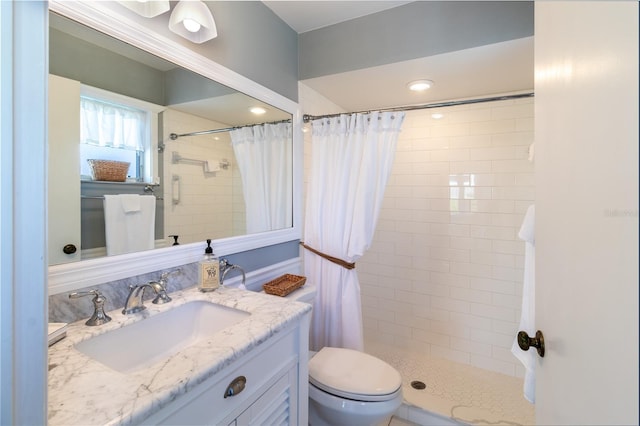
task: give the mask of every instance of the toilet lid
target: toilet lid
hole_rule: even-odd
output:
[[[354,350],[341,348],[324,347],[309,360],[309,376],[311,384],[329,393],[346,398],[363,401],[381,401],[393,398],[400,388],[402,383],[400,374],[386,362],[365,353]]]

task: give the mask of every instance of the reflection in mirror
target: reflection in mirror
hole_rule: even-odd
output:
[[[292,142],[290,114],[70,20],[52,13],[50,17],[49,242],[50,265],[104,256],[106,252],[104,196],[118,194],[152,195],[156,197],[151,248],[191,243],[292,227]],[[85,140],[86,131],[79,130],[86,119],[80,107],[80,97],[99,100],[145,111],[147,119],[141,132],[148,142],[137,145],[127,162],[131,162],[124,182],[96,181],[80,169],[86,159],[105,154],[84,154],[78,143]],[[263,108],[265,112],[257,116],[249,110],[253,107]]]

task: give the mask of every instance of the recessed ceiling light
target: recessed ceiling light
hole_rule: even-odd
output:
[[[432,118],[437,120],[443,118],[444,116],[444,114],[440,113],[433,113],[431,116]]]
[[[254,114],[259,115],[264,114],[266,113],[266,109],[261,107],[253,107],[249,110]]]
[[[407,86],[409,90],[416,91],[423,91],[428,89],[432,87],[433,85],[433,81],[429,80],[416,80],[408,83]]]

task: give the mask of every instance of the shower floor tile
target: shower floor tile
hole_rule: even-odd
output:
[[[524,399],[522,379],[442,359],[423,357],[383,345],[367,342],[365,351],[387,362],[399,371],[403,380],[404,404],[410,407],[417,407],[427,412],[436,414],[463,424],[520,425],[535,425],[534,406]],[[422,390],[413,389],[411,381],[422,381],[427,386]],[[420,424],[424,424],[411,417],[405,419]]]

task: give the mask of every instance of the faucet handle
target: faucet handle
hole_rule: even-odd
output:
[[[174,270],[161,273],[160,283],[164,286],[166,286],[166,281],[169,275],[180,272],[181,270],[181,268],[179,268]]]
[[[70,293],[68,297],[72,299],[93,295],[94,297],[92,301],[94,305],[94,310],[93,315],[84,323],[88,326],[95,326],[104,324],[111,321],[111,317],[106,314],[104,310],[104,304],[107,299],[98,290],[92,289],[93,290],[77,292]]]

